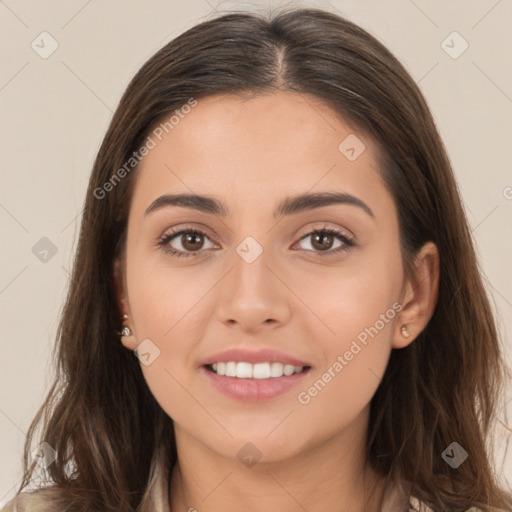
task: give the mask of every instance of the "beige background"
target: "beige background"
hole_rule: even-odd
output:
[[[0,288],[2,367],[0,374],[0,504],[10,499],[21,475],[20,459],[26,430],[49,385],[53,341],[66,287],[86,186],[93,160],[112,114],[129,79],[156,50],[189,27],[235,5],[263,10],[268,2],[161,1],[75,0],[66,2],[9,0],[0,2],[2,65],[0,70],[1,152],[0,222],[2,233]],[[299,3],[336,11],[365,27],[392,50],[404,64],[421,87],[434,114],[458,178],[482,264],[500,319],[503,336],[511,362],[512,352],[507,341],[512,333],[511,225],[512,203],[512,145],[511,0],[448,1],[444,0],[334,1]],[[506,453],[503,441],[496,456],[497,471],[512,483],[512,455]],[[30,47],[33,40],[43,52],[40,34],[46,30],[59,46],[46,60]],[[57,254],[38,254],[32,247],[46,236],[57,249]],[[452,53],[461,51],[466,40],[469,46],[457,59],[449,56],[441,43],[455,30],[461,35],[447,39]],[[499,415],[504,423],[512,413],[512,390],[508,392]],[[45,38],[44,51],[51,49],[49,36]]]

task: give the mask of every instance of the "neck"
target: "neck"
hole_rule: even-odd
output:
[[[284,512],[296,512],[300,510],[315,512],[330,510],[338,512],[379,512],[382,506],[384,491],[384,479],[369,467],[365,468],[364,437],[360,435],[359,425],[352,425],[343,432],[327,440],[320,445],[283,460],[257,463],[251,467],[246,467],[237,460],[222,457],[177,429],[178,461],[173,469],[170,487],[171,512],[191,511],[216,512],[231,510],[244,510],[250,512],[277,510]]]

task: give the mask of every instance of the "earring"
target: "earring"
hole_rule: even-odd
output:
[[[121,331],[118,332],[118,335],[123,336],[128,336],[132,335],[132,333],[131,329],[127,326],[122,326]],[[124,314],[123,316],[123,320],[127,320],[128,319],[128,315]]]
[[[131,330],[128,326],[124,326],[120,332],[117,333],[121,336],[128,336],[132,335],[132,331]]]
[[[401,328],[401,332],[404,337],[407,338],[411,335],[410,334],[408,330],[406,325],[403,325]]]

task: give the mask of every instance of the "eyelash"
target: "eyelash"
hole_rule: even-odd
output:
[[[326,234],[335,235],[343,244],[343,245],[334,250],[318,251],[304,250],[307,252],[313,252],[322,257],[327,257],[348,251],[356,244],[347,236],[342,229],[325,227],[313,230],[301,237],[299,241],[303,240],[314,234]],[[175,231],[168,232],[158,240],[157,245],[162,248],[163,251],[174,257],[184,257],[197,256],[203,251],[201,250],[194,252],[187,252],[171,249],[167,245],[171,240],[185,234],[189,234],[202,235],[209,239],[207,234],[194,228],[186,228]]]

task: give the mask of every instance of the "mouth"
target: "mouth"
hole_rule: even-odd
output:
[[[267,362],[255,363],[230,361],[228,362],[221,362],[205,365],[205,368],[216,375],[240,379],[255,379],[260,380],[275,379],[283,377],[288,377],[309,370],[310,366],[296,366],[279,362]]]
[[[222,362],[218,362],[204,365],[200,368],[207,382],[215,389],[229,398],[244,402],[256,402],[269,400],[285,394],[300,383],[311,370],[311,366],[296,366],[279,362],[260,362],[254,364],[242,361],[232,361]]]

